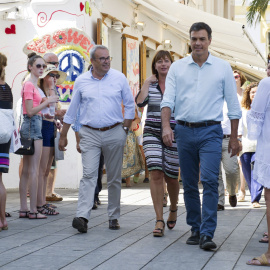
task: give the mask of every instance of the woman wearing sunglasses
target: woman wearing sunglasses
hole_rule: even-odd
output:
[[[43,115],[42,125],[42,129],[43,145],[41,159],[39,169],[38,191],[37,208],[38,212],[42,214],[51,215],[55,215],[60,214],[46,204],[46,191],[47,181],[51,166],[53,161],[54,147],[55,147],[54,142],[55,135],[54,133],[55,129],[54,126],[60,129],[61,124],[54,119],[54,114],[55,104],[50,104],[50,108],[46,107],[41,111]],[[66,73],[59,70],[53,65],[49,64],[40,77],[40,95],[46,99],[51,96],[55,96],[55,86],[62,84],[66,77]]]
[[[51,103],[54,103],[58,101],[58,96],[54,95],[45,100],[41,104],[42,98],[39,92],[37,83],[39,78],[43,73],[43,72],[46,67],[45,62],[42,57],[34,53],[29,53],[28,58],[27,69],[30,74],[28,81],[23,84],[22,93],[21,91],[22,98],[23,120],[20,132],[22,138],[30,138],[34,139],[35,152],[33,155],[23,156],[23,167],[19,186],[20,196],[20,207],[19,218],[40,219],[46,218],[46,216],[37,212],[37,201],[38,179],[39,169],[42,151],[42,136],[41,132],[42,120],[40,111],[45,108]],[[30,201],[30,211],[28,210],[27,199],[27,191],[28,183],[29,181]]]

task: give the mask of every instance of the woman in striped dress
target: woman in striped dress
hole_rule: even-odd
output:
[[[145,82],[136,98],[137,107],[143,107],[148,104],[147,115],[145,123],[143,139],[143,147],[146,159],[147,166],[150,172],[150,189],[156,215],[156,225],[152,235],[155,236],[160,237],[164,235],[165,224],[163,218],[163,197],[164,193],[163,182],[163,178],[165,178],[170,199],[171,204],[170,209],[170,213],[167,222],[168,229],[173,229],[176,223],[177,217],[177,206],[179,189],[178,174],[178,170],[179,164],[176,144],[175,140],[172,147],[166,147],[162,140],[161,117],[160,104],[162,100],[165,89],[165,82],[168,71],[173,61],[169,52],[162,50],[157,52],[152,61],[152,74]],[[173,113],[171,116],[171,126],[174,131],[175,123]]]
[[[10,147],[11,139],[6,143],[0,144],[0,231],[9,229],[8,228],[5,212],[6,204],[6,191],[2,178],[2,173],[8,173],[9,169],[9,151]],[[13,96],[11,90],[9,86],[5,81],[5,68],[7,65],[7,57],[3,54],[0,53],[0,108],[3,109],[12,109],[13,107]]]

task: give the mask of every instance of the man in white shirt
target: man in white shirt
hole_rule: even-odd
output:
[[[80,182],[78,204],[76,216],[73,220],[72,226],[82,233],[86,233],[88,228],[87,224],[90,217],[91,210],[93,206],[95,189],[97,181],[101,150],[104,156],[106,166],[108,190],[108,205],[109,229],[116,230],[120,228],[118,221],[120,214],[121,174],[123,155],[123,151],[128,131],[132,121],[135,116],[135,103],[129,86],[126,77],[120,72],[110,68],[111,57],[107,48],[101,45],[97,45],[91,49],[90,56],[92,68],[77,78],[74,85],[74,90],[71,102],[65,117],[59,143],[59,149],[64,151],[67,144],[67,135],[70,125],[74,123],[77,115],[78,108],[80,108],[80,115],[79,122],[82,126],[79,132],[80,138],[80,148],[82,153],[83,176]],[[124,122],[123,121],[122,109],[121,105],[122,101],[125,109]]]

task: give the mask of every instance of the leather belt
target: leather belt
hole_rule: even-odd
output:
[[[223,139],[228,138],[230,138],[230,135],[223,135]]]
[[[220,121],[212,121],[196,122],[189,122],[178,120],[177,121],[178,124],[192,128],[206,127],[208,126],[217,125],[221,123]]]
[[[100,128],[96,128],[86,125],[84,125],[84,126],[94,130],[102,131],[106,131],[111,129],[115,127],[120,124],[122,123],[117,123],[111,126]]]

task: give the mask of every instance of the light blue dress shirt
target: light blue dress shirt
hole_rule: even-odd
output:
[[[113,69],[110,69],[104,77],[100,80],[93,77],[91,70],[83,74],[76,79],[70,105],[64,117],[64,122],[68,124],[74,124],[77,114],[79,107],[80,111],[79,123],[82,125],[87,125],[96,128],[100,128],[107,127],[119,122],[123,122],[122,108],[121,106],[122,100],[125,110],[125,119],[134,119],[135,115],[135,105],[133,96],[127,80],[123,73]]]
[[[80,117],[80,109],[79,107],[77,114],[74,124],[72,126],[72,130],[73,128],[74,132],[79,132],[79,131],[82,126],[79,121]]]
[[[172,64],[166,78],[165,91],[161,104],[161,108],[168,107],[174,112],[176,120],[180,120],[190,122],[199,122],[212,120],[215,121],[223,121],[223,111],[224,97],[227,103],[229,119],[240,119],[242,114],[239,102],[237,96],[237,92],[236,85],[232,70],[228,62],[213,56],[209,52],[209,56],[207,60],[201,67],[193,61],[192,55],[176,61]]]

